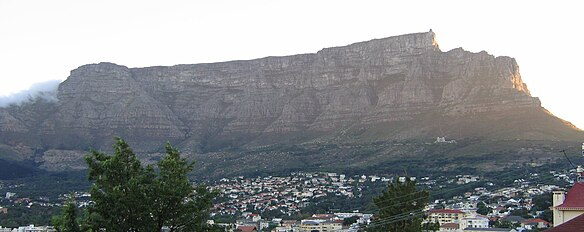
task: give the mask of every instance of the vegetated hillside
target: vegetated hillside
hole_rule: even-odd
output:
[[[82,155],[89,147],[109,150],[113,135],[123,137],[147,160],[155,161],[165,141],[169,141],[182,149],[184,153],[200,161],[203,172],[214,175],[308,169],[347,168],[365,169],[406,160],[417,160],[428,163],[479,157],[476,165],[487,167],[494,161],[521,162],[529,157],[545,159],[558,146],[574,146],[576,141],[584,139],[584,133],[569,123],[555,117],[545,110],[523,82],[516,61],[509,57],[495,57],[485,52],[471,53],[460,48],[445,52],[439,49],[434,33],[430,31],[367,41],[340,47],[326,48],[316,53],[241,61],[161,67],[131,68],[110,63],[88,64],[73,70],[68,78],[58,88],[58,103],[40,100],[0,109],[0,151],[7,157],[18,157],[34,161],[45,170],[83,169]],[[426,143],[434,141],[438,136],[461,141],[444,150],[436,149]],[[538,151],[536,156],[520,152],[529,149]],[[382,149],[371,144],[383,144]]]

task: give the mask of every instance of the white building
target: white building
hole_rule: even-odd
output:
[[[56,231],[53,227],[49,227],[43,226],[37,227],[33,225],[28,225],[30,226],[20,227],[18,228],[17,232],[52,232]]]
[[[464,216],[464,212],[460,211],[461,210],[445,209],[434,209],[429,211],[428,221],[437,222],[439,222],[442,226],[442,224],[451,223],[460,223],[460,221]]]
[[[342,222],[340,221],[331,221],[311,220],[302,220],[301,223],[300,228],[300,232],[322,231],[323,232],[327,231],[329,232],[336,231],[340,231],[342,228]]]
[[[0,232],[12,232],[13,230],[14,229],[8,228],[7,228],[0,226]]]
[[[8,199],[9,199],[15,196],[16,194],[17,193],[7,192],[6,191],[5,198]]]
[[[489,226],[489,219],[486,217],[481,215],[477,215],[474,217],[466,217],[460,220],[460,227],[461,229],[472,228],[488,228]]]

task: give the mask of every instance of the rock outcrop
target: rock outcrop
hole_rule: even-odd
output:
[[[5,144],[21,143],[60,150],[110,147],[113,136],[121,136],[130,141],[138,151],[157,151],[163,142],[169,141],[187,150],[201,152],[278,143],[300,143],[310,141],[356,141],[395,140],[434,137],[449,134],[453,137],[495,136],[499,138],[511,138],[524,139],[546,137],[556,139],[572,138],[580,133],[576,128],[546,113],[538,99],[532,96],[522,80],[516,60],[509,57],[494,57],[486,52],[472,53],[460,48],[445,52],[439,49],[432,31],[361,42],[341,47],[325,48],[318,53],[204,64],[180,65],[166,67],[130,68],[110,63],[89,64],[76,68],[58,88],[58,102],[35,110],[19,105],[0,109],[0,136]],[[541,131],[548,127],[556,128],[551,135]],[[545,125],[533,125],[534,120],[545,121]],[[508,122],[511,128],[501,128],[501,122]],[[30,111],[39,117],[29,117]],[[518,128],[525,124],[530,127]]]

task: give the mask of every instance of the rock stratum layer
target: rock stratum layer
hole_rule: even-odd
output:
[[[548,113],[531,94],[522,80],[516,60],[509,57],[494,57],[486,52],[472,53],[459,48],[444,52],[439,49],[434,33],[430,31],[362,42],[340,47],[326,48],[316,53],[228,62],[160,67],[130,68],[110,63],[88,64],[73,70],[67,80],[59,84],[57,103],[39,101],[0,109],[1,150],[19,154],[18,147],[37,149],[83,150],[89,147],[104,149],[110,147],[113,135],[125,138],[138,150],[146,153],[159,151],[164,141],[169,141],[187,151],[198,153],[281,144],[357,143],[376,141],[396,141],[412,139],[427,139],[443,136],[458,139],[470,138],[556,140],[576,140],[583,137],[580,130]]]

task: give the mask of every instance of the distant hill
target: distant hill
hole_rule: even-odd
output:
[[[110,150],[113,135],[123,137],[147,160],[154,161],[164,142],[169,141],[182,149],[184,153],[200,161],[203,173],[214,175],[311,169],[344,168],[366,169],[407,160],[433,164],[452,159],[453,165],[461,161],[459,157],[479,157],[476,164],[487,169],[489,163],[545,160],[556,147],[573,146],[584,139],[584,133],[571,124],[556,117],[545,110],[523,82],[515,59],[508,57],[494,57],[486,52],[472,53],[459,48],[444,52],[439,49],[432,31],[366,41],[340,47],[326,48],[316,53],[217,63],[133,68],[110,63],[88,64],[75,69],[58,87],[57,102],[41,100],[0,108],[0,158],[33,161],[45,170],[83,169],[82,155],[89,147]],[[457,144],[432,144],[436,137],[458,140]],[[431,155],[430,159],[420,158]]]

